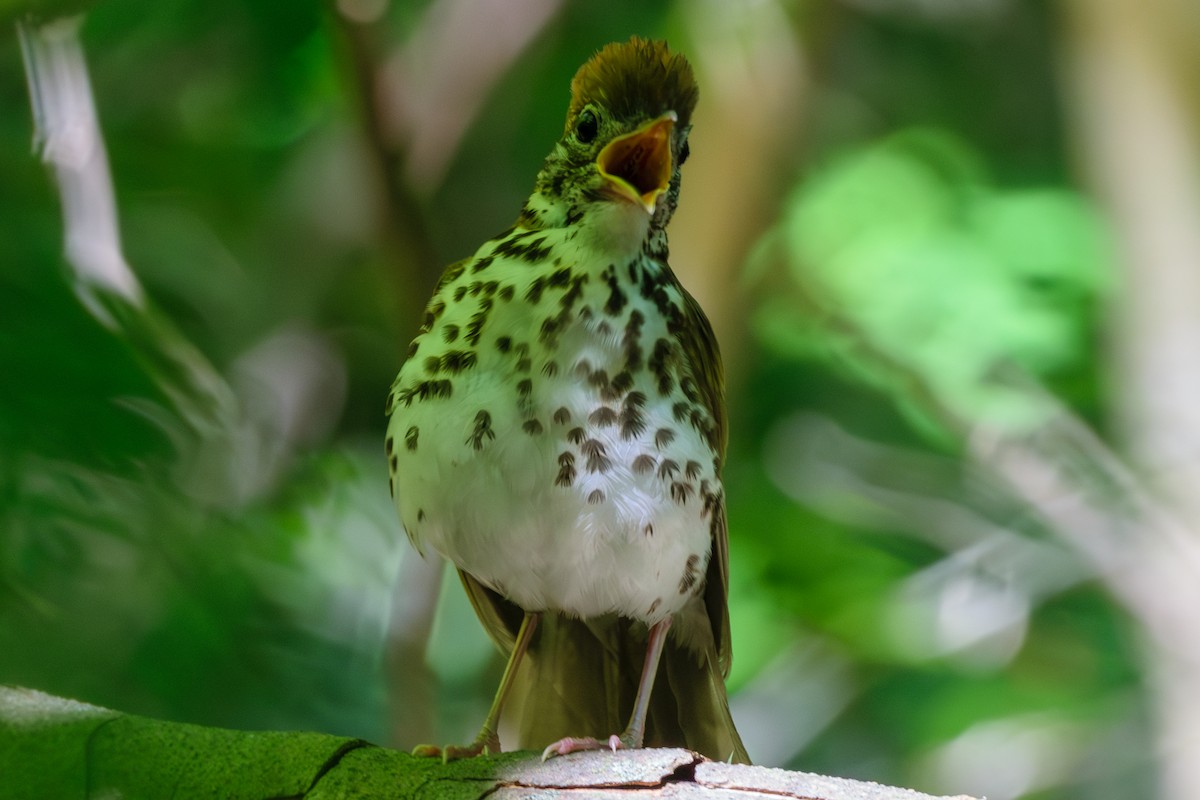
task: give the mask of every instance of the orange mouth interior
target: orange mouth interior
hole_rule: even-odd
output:
[[[613,140],[602,150],[597,159],[599,170],[617,193],[642,205],[648,213],[653,213],[658,197],[668,189],[672,171],[670,141],[676,117],[672,111],[631,133]]]

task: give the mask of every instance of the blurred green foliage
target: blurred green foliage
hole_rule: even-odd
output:
[[[1007,391],[995,377],[1008,364],[1042,376],[1079,365],[1088,354],[1092,310],[1112,275],[1104,232],[1090,205],[1075,192],[1058,186],[996,190],[982,177],[981,156],[960,140],[940,130],[905,130],[860,152],[841,157],[799,187],[781,226],[789,262],[820,308],[851,323],[854,336],[838,338],[820,316],[798,317],[796,297],[778,297],[761,309],[757,322],[765,344],[839,360],[861,377],[888,382],[896,370],[878,376],[880,364],[899,364],[928,384],[941,403],[965,418],[1029,425],[1041,420],[1026,399]],[[921,406],[907,402],[903,388],[896,393],[909,412],[921,417]]]
[[[115,0],[90,7],[81,32],[114,178],[126,255],[152,301],[142,339],[115,335],[86,310],[61,252],[61,212],[50,177],[30,149],[32,122],[16,36],[0,35],[0,610],[0,680],[139,714],[245,728],[309,728],[385,741],[389,689],[382,665],[394,571],[407,550],[387,497],[382,406],[410,329],[380,225],[379,186],[367,159],[350,46],[331,9],[317,4]],[[978,747],[998,765],[1034,763],[1030,797],[1144,797],[1150,774],[1135,636],[1122,614],[1023,508],[971,468],[947,416],[1015,427],[1036,425],[1041,409],[1002,377],[1011,368],[1044,382],[1095,422],[1103,408],[1097,310],[1113,280],[1107,235],[1088,201],[1072,184],[1053,86],[1055,21],[1036,0],[1012,0],[978,16],[864,9],[874,4],[784,3],[796,41],[809,52],[818,81],[805,138],[780,166],[782,201],[744,278],[746,313],[730,351],[740,360],[727,480],[730,501],[735,713],[784,765],[949,792],[984,792],[947,776],[944,753]],[[632,33],[669,34],[686,50],[688,3],[566,4],[492,88],[436,188],[416,194],[420,228],[440,262],[412,272],[411,292],[422,300],[438,269],[510,223],[560,125],[569,75],[594,48]],[[446,587],[428,659],[441,688],[437,736],[468,737],[495,684],[495,659],[455,585]],[[202,424],[171,394],[174,378],[146,353],[168,342],[190,343],[228,384],[235,408]],[[375,32],[392,44],[407,42],[431,3],[397,3]],[[306,383],[259,386],[312,362],[289,330],[330,360]],[[1022,542],[1054,553],[1041,574],[1021,562]],[[291,395],[307,398],[292,429],[274,427]],[[1008,729],[1046,738],[1031,756]],[[683,202],[701,202],[707,188],[689,183]]]

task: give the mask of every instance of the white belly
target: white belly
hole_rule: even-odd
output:
[[[628,371],[631,381],[608,394],[588,379],[588,370],[616,376],[628,362],[623,333],[634,310],[645,318],[640,337],[651,345],[666,334],[664,323],[635,296],[597,332],[597,324],[578,322],[562,330],[556,350],[539,357],[536,332],[541,317],[515,304],[511,313],[493,313],[473,349],[474,365],[453,376],[449,395],[396,403],[389,426],[394,497],[406,530],[418,546],[426,544],[526,610],[553,610],[588,618],[611,612],[652,623],[678,611],[702,586],[711,546],[711,506],[721,489],[707,440],[689,420],[677,418],[679,396],[659,393],[654,376],[646,369]],[[442,325],[466,325],[474,308],[468,304],[458,312],[448,308],[402,371],[396,386],[413,386],[428,355],[455,349],[438,338]],[[510,337],[514,348],[528,342],[526,355],[498,350],[497,338]],[[607,290],[593,282],[586,296],[595,308]],[[528,376],[528,392],[519,393],[518,381]],[[480,412],[487,414],[487,427],[480,431]],[[545,366],[548,359],[558,362],[552,374]]]

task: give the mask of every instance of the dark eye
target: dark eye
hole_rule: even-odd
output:
[[[681,166],[688,158],[690,154],[690,147],[688,141],[685,140],[679,155],[678,164]]]
[[[585,144],[592,142],[595,138],[598,132],[598,120],[594,112],[589,109],[585,109],[579,116],[577,121],[575,134],[578,141]]]

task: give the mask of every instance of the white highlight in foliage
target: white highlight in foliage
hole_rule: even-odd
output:
[[[110,326],[114,324],[105,310],[92,298],[89,289],[97,287],[115,292],[137,306],[144,304],[141,288],[122,253],[112,182],[103,141],[99,129],[86,63],[79,37],[80,17],[72,17],[37,27],[22,24],[19,29],[35,122],[34,146],[47,164],[53,166],[63,204],[65,254],[80,282],[80,297],[97,317]]]

